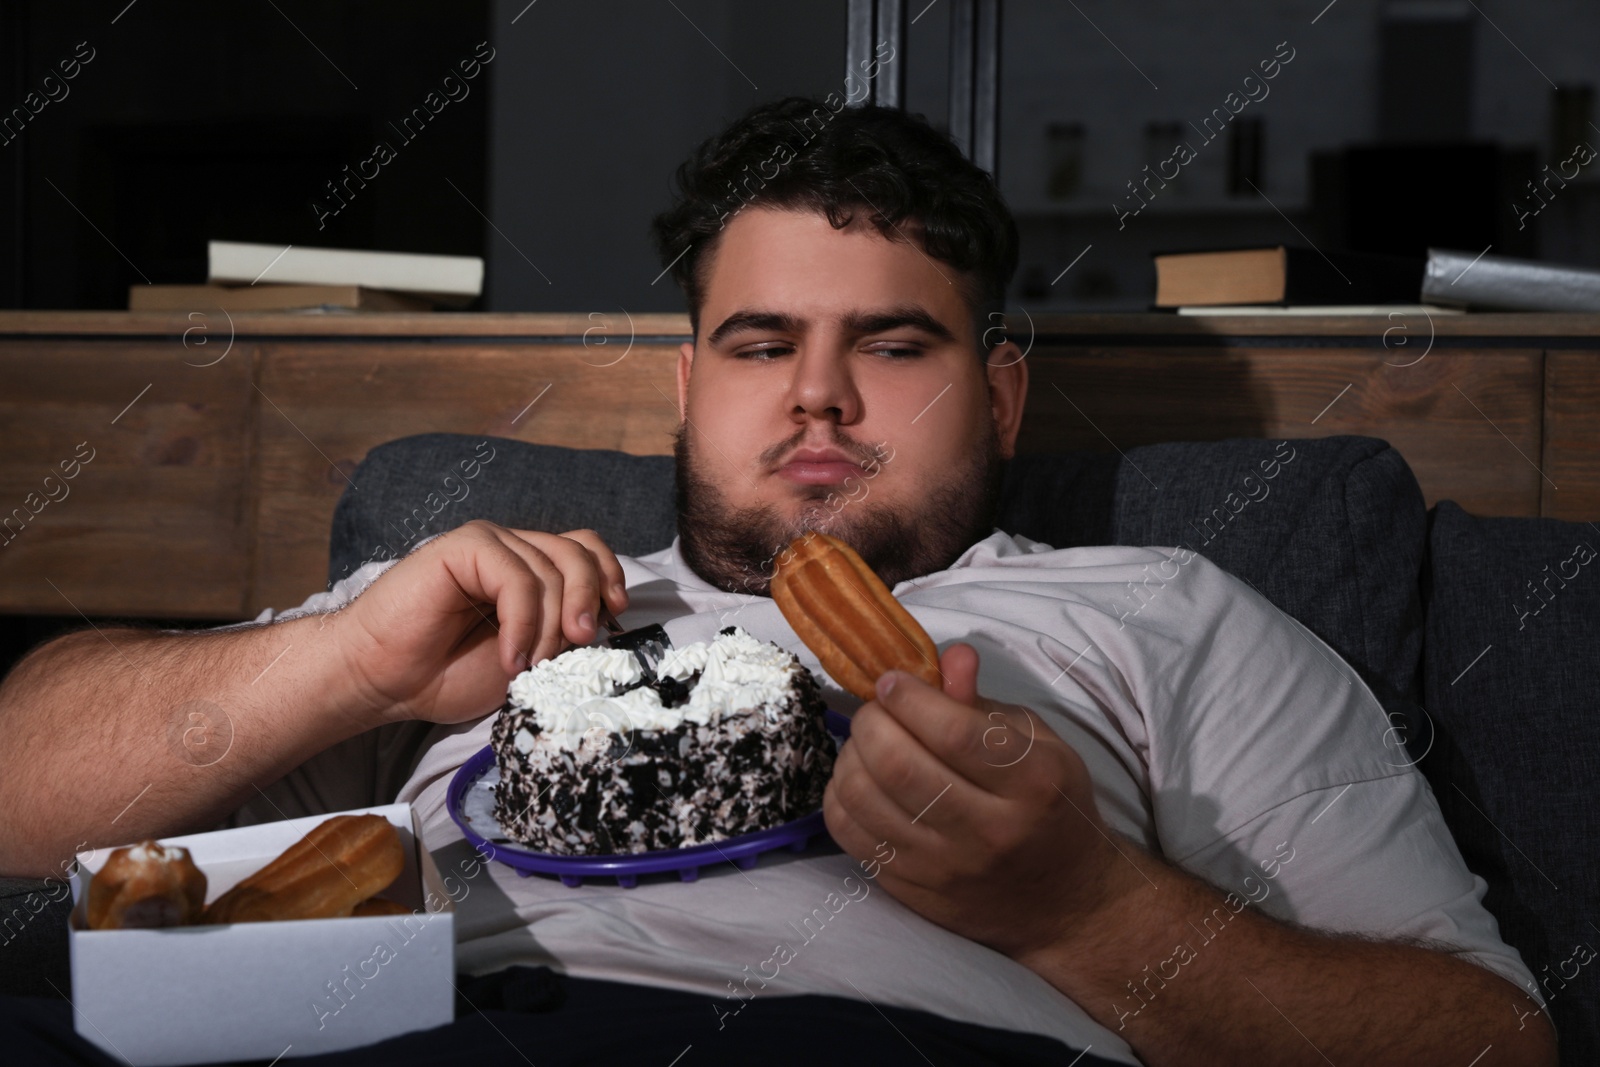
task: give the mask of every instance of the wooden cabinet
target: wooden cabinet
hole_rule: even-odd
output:
[[[256,470],[258,531],[246,602],[250,609],[297,604],[323,584],[327,565],[328,519],[362,458],[372,446],[413,433],[444,432],[491,435],[541,443],[652,454],[671,452],[671,433],[677,422],[675,371],[677,343],[636,343],[620,362],[611,363],[627,345],[584,346],[581,333],[575,343],[505,343],[492,337],[464,342],[362,344],[279,341],[264,345],[260,372]]]
[[[344,316],[0,312],[0,612],[245,619],[266,606],[289,607],[325,585],[328,525],[335,503],[370,447],[411,433],[446,431],[646,454],[668,454],[677,420],[674,364],[689,327],[682,315],[365,314]],[[1122,450],[1157,441],[1362,434],[1389,439],[1413,466],[1429,503],[1452,498],[1476,514],[1600,519],[1600,316],[1476,315],[1397,323],[1392,317],[1205,317],[1121,315],[1043,317],[1024,327],[1032,385],[1020,447],[1027,451]],[[93,457],[64,477],[80,448]]]
[[[1532,462],[1541,454],[1544,352],[1536,348],[1438,350],[1414,365],[1399,365],[1384,348],[1189,347],[1159,348],[1077,347],[1063,344],[1031,352],[1030,401],[1019,446],[1030,451],[1126,449],[1159,441],[1220,439],[1233,437],[1292,438],[1355,434],[1385,438],[1403,454],[1417,476],[1429,505],[1448,497],[1477,515],[1540,515],[1542,478]]]
[[[184,348],[163,339],[125,338],[114,343],[75,338],[0,341],[0,610],[65,615],[139,614],[232,617],[241,614],[254,524],[253,477],[255,346],[239,343],[226,362],[203,370],[183,365]],[[68,481],[60,464],[81,455],[90,457]]]
[[[1572,349],[1547,352],[1544,369],[1545,426],[1541,463],[1543,474],[1540,514],[1575,521],[1600,522],[1600,370],[1600,346],[1590,350]]]

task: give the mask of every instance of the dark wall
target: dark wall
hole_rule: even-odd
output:
[[[469,81],[457,67],[490,38],[485,1],[347,0],[331,5],[289,0],[268,4],[219,5],[183,0],[123,4],[14,0],[3,7],[4,110],[13,125],[0,134],[0,167],[4,170],[6,265],[0,304],[36,308],[125,308],[129,284],[203,282],[207,238],[481,255],[490,74],[498,57]],[[379,139],[395,152],[371,180],[345,186],[346,207],[338,211],[325,186],[371,157]],[[408,138],[392,127],[418,107]],[[61,63],[78,63],[75,77],[65,80]]]
[[[206,238],[484,255],[489,270],[481,309],[608,313],[682,308],[648,238],[648,220],[667,203],[672,172],[694,145],[755,103],[792,93],[823,95],[843,85],[846,0],[465,0],[459,3],[282,0],[223,5],[184,0],[8,0],[0,12],[0,307],[124,307],[128,284],[203,281]],[[1285,6],[1257,3],[1247,27],[1168,0],[1144,12],[1100,0],[1078,11],[1050,0],[1007,0],[1003,25],[1001,183],[1022,225],[1023,265],[1012,296],[1033,311],[1139,309],[1149,303],[1151,251],[1284,242],[1411,252],[1434,244],[1600,264],[1600,179],[1589,172],[1521,227],[1526,182],[1596,132],[1590,40],[1600,29],[1594,13],[1563,21],[1538,4],[1507,11],[1504,28],[1532,58],[1522,57],[1475,13],[1448,25],[1398,23],[1377,0],[1345,0],[1311,30]],[[1265,118],[1261,197],[1223,181],[1223,147],[1190,168],[1164,204],[1124,232],[1112,208],[1142,164],[1151,126],[1204,114],[1280,36],[1294,36],[1300,56],[1254,115]],[[915,2],[905,55],[910,106],[942,126],[949,5]],[[485,41],[496,58],[411,141],[391,129]],[[314,204],[383,138],[397,155],[320,222]],[[1079,128],[1078,191],[1057,201],[1045,195],[1057,167],[1049,129]],[[34,116],[23,102],[81,48],[95,57]],[[1343,151],[1431,140],[1422,162],[1396,157],[1365,168]],[[1446,155],[1494,145],[1492,166]],[[21,107],[19,134],[3,129]]]
[[[489,211],[499,232],[488,235],[488,308],[503,311],[629,312],[682,310],[684,301],[668,276],[652,284],[662,270],[648,236],[649,220],[667,205],[672,172],[695,145],[756,103],[793,93],[824,95],[845,82],[845,0],[809,0],[805,4],[741,3],[735,0],[608,0],[605,4],[544,0],[529,8],[527,0],[495,0],[494,29],[502,58],[495,66]]]

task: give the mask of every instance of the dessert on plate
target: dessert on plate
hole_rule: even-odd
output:
[[[626,854],[693,846],[782,825],[817,810],[832,769],[835,749],[824,723],[824,705],[815,679],[792,653],[728,626],[714,640],[668,650],[651,675],[629,650],[581,646],[536,665],[514,678],[490,735],[500,777],[494,787],[496,820],[510,838],[535,851],[568,855]]]

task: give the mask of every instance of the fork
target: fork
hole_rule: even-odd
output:
[[[671,639],[661,624],[652,624],[625,631],[609,608],[602,607],[601,620],[606,632],[597,639],[609,647],[631,652],[648,676],[655,677],[658,665],[672,647]]]

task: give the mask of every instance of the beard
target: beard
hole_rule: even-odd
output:
[[[831,535],[849,544],[891,589],[901,581],[944,570],[975,542],[991,534],[997,512],[1003,464],[997,432],[993,424],[964,463],[914,505],[891,505],[872,500],[871,481],[861,478],[867,492],[849,500],[833,486],[800,487],[804,495],[800,507],[787,519],[775,504],[735,508],[706,474],[684,423],[675,433],[677,524],[682,555],[692,570],[711,585],[726,592],[769,596],[775,558],[795,538],[811,530]],[[877,458],[873,450],[836,433],[830,444],[868,466]],[[776,462],[803,440],[803,430],[792,439],[762,453],[763,466]]]

